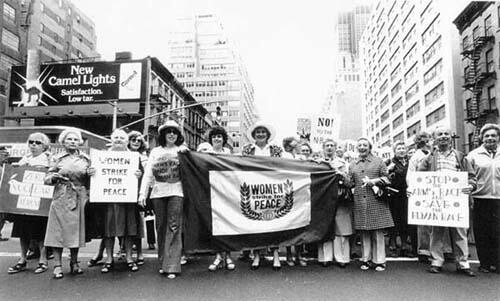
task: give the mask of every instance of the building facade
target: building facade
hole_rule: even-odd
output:
[[[336,58],[335,75],[335,81],[329,89],[327,98],[323,107],[323,112],[331,112],[335,114],[339,117],[340,134],[339,139],[355,139],[362,135],[361,105],[363,96],[362,90],[358,88],[362,85],[363,79],[359,64],[359,42],[362,33],[370,17],[371,8],[368,6],[358,6],[348,12],[339,13],[335,29],[338,45],[338,53]]]
[[[376,147],[391,146],[393,142],[400,140],[405,142],[409,145],[413,144],[413,136],[422,130],[431,131],[438,126],[449,127],[453,133],[454,147],[464,150],[464,141],[463,106],[459,100],[462,96],[459,39],[458,32],[452,23],[456,9],[449,1],[435,0],[409,0],[403,1],[383,0],[377,2],[371,16],[370,20],[361,40],[361,57],[365,82],[364,101],[362,105],[363,115],[363,134],[372,139]]]
[[[100,57],[96,50],[95,24],[68,0],[1,0],[2,16],[0,20],[1,29],[0,62],[0,116],[3,116],[8,92],[8,81],[10,74],[11,66],[26,64],[27,49],[37,50],[41,62],[49,62]]]
[[[174,28],[171,32],[168,47],[167,66],[186,90],[199,102],[215,101],[204,106],[218,123],[227,129],[228,133],[232,140],[234,151],[239,151],[239,147],[247,143],[246,130],[258,119],[254,99],[254,91],[245,67],[234,45],[226,35],[222,25],[218,18],[212,15],[198,15],[193,17],[176,20]]]
[[[460,32],[463,76],[462,84],[463,88],[462,100],[466,122],[465,127],[466,147],[468,152],[480,145],[479,131],[485,123],[499,124],[498,101],[495,96],[500,93],[497,81],[497,75],[499,71],[500,49],[500,3],[492,1],[473,1],[455,18],[454,23]]]

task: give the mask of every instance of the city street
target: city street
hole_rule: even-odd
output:
[[[278,272],[272,271],[270,261],[256,271],[251,271],[246,263],[238,262],[234,272],[220,270],[214,273],[206,271],[212,257],[204,256],[193,258],[184,266],[182,275],[172,281],[157,274],[157,265],[154,251],[147,251],[146,263],[137,273],[128,272],[125,265],[121,260],[116,262],[114,271],[108,274],[101,274],[100,267],[86,268],[86,262],[97,248],[98,244],[95,240],[81,251],[81,260],[85,273],[77,276],[69,275],[68,255],[64,255],[64,267],[65,277],[61,280],[52,279],[52,261],[49,262],[49,271],[38,276],[33,273],[37,261],[30,261],[28,270],[14,275],[7,275],[7,269],[17,261],[18,239],[11,239],[0,243],[0,296],[5,300],[150,300],[158,299],[179,300],[369,300],[500,300],[500,274],[479,274],[474,279],[454,273],[454,264],[447,264],[443,273],[438,275],[430,274],[425,271],[427,266],[418,262],[399,259],[389,262],[386,272],[360,271],[357,263],[353,263],[344,270],[334,266],[324,268],[313,262],[309,262],[309,267],[284,267]],[[2,232],[5,236],[10,232],[11,224],[8,224]],[[473,269],[477,270],[477,261],[473,261]]]

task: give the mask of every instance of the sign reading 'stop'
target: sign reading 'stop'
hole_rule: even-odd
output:
[[[27,73],[32,77],[33,72],[26,72],[26,66],[12,66],[9,106],[14,107],[53,106],[80,104],[93,104],[97,102],[111,100],[139,100],[143,94],[143,62],[126,62],[122,63],[112,62],[95,62],[87,63],[40,65],[40,74],[34,78],[28,78]]]

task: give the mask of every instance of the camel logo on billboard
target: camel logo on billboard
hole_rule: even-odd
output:
[[[111,100],[141,100],[142,78],[142,62],[117,63],[111,62],[95,62],[93,63],[81,63],[63,64],[41,65],[39,75],[27,71],[25,66],[12,66],[9,106],[14,107],[57,106],[61,105],[88,104]]]

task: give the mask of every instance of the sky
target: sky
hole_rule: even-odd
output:
[[[115,52],[124,51],[131,51],[134,59],[149,56],[158,57],[165,65],[169,27],[176,18],[201,14],[214,14],[219,17],[230,39],[238,45],[239,52],[247,68],[251,82],[255,90],[255,100],[259,116],[276,128],[278,138],[295,134],[297,118],[319,113],[322,104],[333,81],[336,43],[334,33],[336,15],[339,11],[349,9],[357,1],[321,0],[299,1],[281,0],[115,0],[71,0],[74,4],[95,22],[97,37],[97,50],[105,60],[113,60]]]

